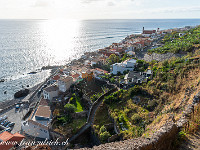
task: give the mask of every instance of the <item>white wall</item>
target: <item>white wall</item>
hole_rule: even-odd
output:
[[[43,90],[43,93],[44,99],[47,99],[51,101],[53,98],[58,96],[58,90],[56,91],[46,92],[48,91]]]
[[[47,139],[45,138],[49,139],[49,131],[40,127],[29,122],[29,123],[27,122],[24,126],[23,122],[21,127],[22,129],[25,133],[34,137],[37,137]]]

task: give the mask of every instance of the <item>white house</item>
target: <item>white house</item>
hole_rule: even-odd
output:
[[[22,131],[31,136],[44,139],[49,139],[49,132],[48,127],[37,122],[32,120],[28,120],[28,121],[23,122],[21,126]]]
[[[84,65],[87,66],[87,65],[91,65],[91,64],[90,60],[85,60]]]
[[[47,87],[43,90],[43,93],[44,99],[48,99],[48,100],[52,101],[53,98],[58,96],[59,90],[59,88],[55,85]]]
[[[58,83],[59,91],[64,92],[66,92],[70,87],[73,83],[73,77],[69,76],[65,77],[61,77],[58,81]]]
[[[183,37],[186,33],[179,33],[179,37]]]
[[[134,59],[130,59],[132,60],[128,60],[122,63],[116,63],[111,66],[111,73],[113,74],[117,74],[118,72],[123,73],[125,71],[130,70],[128,71],[133,71],[136,63],[136,60]]]
[[[127,54],[131,56],[135,56],[135,52],[131,51],[127,52]]]
[[[96,60],[92,60],[91,62],[91,66],[93,66],[97,64],[97,61]]]
[[[22,131],[31,136],[40,138],[45,139],[49,139],[49,133],[48,126],[50,122],[52,117],[51,112],[51,110],[48,104],[47,100],[43,99],[41,99],[39,105],[34,111],[31,115],[28,121],[23,122],[21,127]]]

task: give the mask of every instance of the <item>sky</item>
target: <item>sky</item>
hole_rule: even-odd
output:
[[[200,0],[0,0],[0,19],[60,19],[60,18],[81,20],[94,19],[161,19],[194,18],[200,18]]]

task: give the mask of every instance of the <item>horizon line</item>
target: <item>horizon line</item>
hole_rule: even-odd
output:
[[[75,19],[59,18],[48,18],[40,19],[42,18],[37,19],[23,18],[25,19],[21,18],[12,18],[14,19],[10,18],[0,18],[0,20],[58,20],[56,19],[61,20],[78,20],[82,21],[97,20],[177,20],[188,19],[192,19],[190,20],[195,19],[200,19],[200,18],[135,18],[123,19],[125,18],[121,19]]]

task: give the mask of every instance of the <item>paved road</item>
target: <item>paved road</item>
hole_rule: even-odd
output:
[[[27,113],[28,109],[28,106],[26,105],[24,105],[24,108],[17,111],[16,112],[15,106],[14,106],[6,111],[0,114],[0,117],[4,117],[2,116],[7,115],[8,117],[8,119],[7,120],[15,123],[15,125],[11,133],[13,133],[13,134],[20,131],[21,129],[21,124],[23,116]]]

